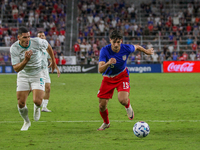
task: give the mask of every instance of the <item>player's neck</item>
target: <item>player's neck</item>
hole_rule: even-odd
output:
[[[118,51],[113,50],[112,46],[111,45],[111,50],[116,53],[118,53],[120,51],[121,47],[121,45]]]

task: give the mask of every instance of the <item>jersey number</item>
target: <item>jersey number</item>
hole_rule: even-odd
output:
[[[123,89],[128,89],[129,87],[129,82],[123,82]]]

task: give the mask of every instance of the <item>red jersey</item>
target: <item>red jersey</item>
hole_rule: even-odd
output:
[[[60,30],[60,34],[65,35],[65,30]]]
[[[40,9],[39,8],[35,10],[35,13],[39,15],[40,15]]]
[[[195,51],[197,50],[197,44],[194,44],[193,42],[192,46],[192,50],[196,50]]]
[[[192,28],[191,26],[187,26],[186,28],[187,32],[190,32]]]
[[[153,31],[153,25],[151,23],[148,27],[149,31]]]
[[[91,37],[95,36],[94,35],[94,32],[90,32],[89,35]]]
[[[186,61],[188,57],[188,54],[183,54],[183,56],[182,56],[184,61]]]
[[[173,26],[173,32],[176,32],[178,30],[177,26]]]
[[[183,55],[182,57],[179,57],[180,62],[181,61],[184,61]]]
[[[60,40],[58,38],[55,43],[55,46],[60,46],[61,44]]]
[[[66,64],[66,60],[64,59],[62,59],[61,62],[62,65],[65,65]]]
[[[55,58],[56,63],[58,66],[59,62],[59,58]]]
[[[54,55],[55,56],[56,56],[57,52],[56,50],[53,51]]]
[[[166,24],[168,27],[171,27],[171,22],[169,21],[167,21]]]
[[[94,49],[94,54],[95,56],[99,56],[99,50],[97,48],[95,51]]]
[[[136,58],[137,64],[140,64],[141,55],[139,54],[135,56],[137,57]]]
[[[79,44],[75,44],[74,46],[74,50],[75,52],[79,52],[80,51],[80,47]]]

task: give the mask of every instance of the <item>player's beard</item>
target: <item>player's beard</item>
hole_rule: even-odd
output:
[[[29,45],[29,41],[25,41],[27,42],[24,42],[25,47],[28,47]]]
[[[29,45],[29,41],[22,41],[18,43],[23,47],[28,47]]]
[[[119,52],[120,48],[120,46],[118,47],[114,47],[113,45],[112,50],[115,52]]]

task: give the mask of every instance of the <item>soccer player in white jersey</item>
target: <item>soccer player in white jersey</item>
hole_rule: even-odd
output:
[[[30,91],[31,89],[33,93],[34,111],[34,120],[37,121],[40,119],[40,107],[42,104],[42,100],[44,96],[44,88],[45,90],[44,84],[45,74],[42,63],[43,56],[42,58],[43,53],[47,51],[51,57],[51,64],[48,66],[51,67],[53,72],[56,66],[55,60],[52,48],[47,41],[39,38],[30,38],[30,32],[24,27],[20,27],[18,30],[18,41],[17,41],[13,44],[12,45],[10,49],[11,59],[12,64],[15,71],[18,72],[17,77],[17,91],[18,109],[19,113],[24,120],[24,123],[21,129],[21,131],[26,131],[31,125],[31,123],[28,116],[28,109],[26,105],[26,101]]]
[[[48,66],[48,61],[50,58],[49,54],[48,53],[44,53],[44,57],[43,62],[44,60],[44,67],[46,68],[46,72],[45,87],[45,94],[43,99],[43,103],[42,110],[40,111],[45,112],[50,112],[52,111],[47,108],[47,107],[49,100],[50,94],[50,90],[51,80],[49,75]],[[46,39],[46,37],[44,33],[45,32],[39,31],[37,35],[38,37],[42,39]],[[58,77],[60,76],[60,72],[57,66],[56,67]]]

